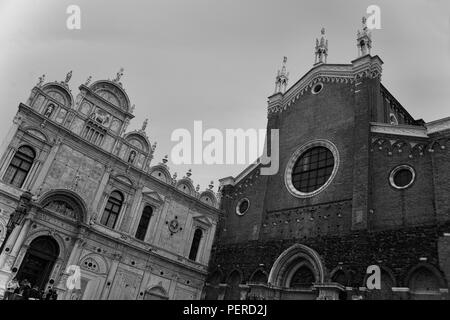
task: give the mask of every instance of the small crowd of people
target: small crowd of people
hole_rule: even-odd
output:
[[[27,279],[23,279],[20,283],[15,277],[7,283],[6,289],[3,300],[57,300],[57,292],[52,288],[50,288],[45,292],[36,285],[32,286],[32,285]]]

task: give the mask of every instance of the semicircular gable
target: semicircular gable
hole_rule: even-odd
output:
[[[124,137],[125,141],[126,141],[135,147],[145,152],[148,152],[150,148],[150,143],[149,141],[144,135],[137,132],[133,132],[126,134]]]
[[[210,190],[204,190],[200,195],[200,201],[211,206],[216,206],[217,202],[217,200],[215,194]]]
[[[85,204],[83,199],[75,193],[69,190],[61,189],[56,190],[52,190],[46,193],[42,196],[38,202],[43,206],[41,207],[52,212],[58,214],[75,221],[87,222],[87,207]]]
[[[194,193],[195,189],[192,183],[189,179],[182,179],[178,181],[176,185],[176,188],[181,191],[192,196]]]
[[[156,166],[152,166],[149,171],[150,175],[166,183],[169,183],[171,180],[171,176],[169,171],[166,166],[160,165],[154,165]]]
[[[129,112],[130,104],[128,96],[122,87],[115,83],[111,81],[105,80],[101,80],[93,83],[90,87],[92,91],[104,99],[126,112]]]
[[[89,254],[83,257],[80,264],[81,268],[98,274],[106,274],[108,270],[108,265],[104,258],[97,254],[93,253],[94,254]]]
[[[42,88],[43,92],[61,104],[70,107],[74,106],[73,105],[73,97],[69,90],[68,90],[63,86],[60,84],[56,82],[51,82],[53,83],[48,83],[43,86]]]

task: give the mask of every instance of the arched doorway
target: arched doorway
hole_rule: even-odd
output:
[[[37,286],[41,289],[45,289],[44,287],[48,281],[55,262],[59,255],[59,245],[51,236],[40,236],[32,241],[23,260],[17,275],[17,279],[21,282],[22,280],[26,279],[30,282],[32,286]]]
[[[279,299],[289,300],[293,299],[302,300],[316,299],[318,295],[317,291],[314,287],[315,284],[323,284],[325,271],[320,257],[316,251],[302,244],[295,244],[283,252],[277,259],[273,265],[269,275],[268,284],[274,286],[282,288],[280,291],[280,295]]]

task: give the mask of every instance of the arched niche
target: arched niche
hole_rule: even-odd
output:
[[[411,298],[421,300],[431,300],[440,299],[440,288],[447,288],[446,282],[442,275],[438,269],[432,265],[427,263],[420,263],[411,269],[408,274],[406,280],[408,286],[410,290]]]
[[[268,276],[266,272],[265,271],[261,269],[258,269],[254,271],[254,272],[251,276],[249,281],[250,283],[259,284],[267,284],[268,280]]]
[[[241,283],[243,279],[242,273],[239,270],[235,269],[229,275],[226,282],[227,286],[224,299],[227,300],[240,300],[241,296],[240,288],[239,286]]]

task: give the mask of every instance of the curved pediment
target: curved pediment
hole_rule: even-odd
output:
[[[56,82],[46,83],[42,88],[42,91],[47,95],[62,105],[69,107],[73,107],[73,97],[66,87]]]
[[[132,131],[134,132],[127,133],[124,137],[125,141],[126,141],[130,144],[138,149],[144,151],[146,154],[150,149],[150,143],[144,132]]]
[[[94,83],[90,86],[91,90],[100,97],[105,100],[117,107],[121,109],[125,112],[129,112],[130,102],[128,96],[124,90],[119,85],[114,82],[106,80],[102,80]]]

